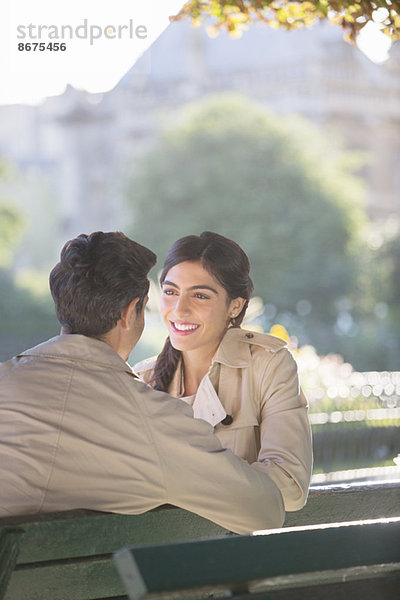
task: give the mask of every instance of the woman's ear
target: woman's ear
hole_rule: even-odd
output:
[[[243,298],[239,297],[232,300],[229,307],[229,314],[230,318],[236,318],[241,312],[246,302],[247,301]]]

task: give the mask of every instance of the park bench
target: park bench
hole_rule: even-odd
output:
[[[115,556],[118,569],[125,584],[130,600],[141,600],[151,595],[152,599],[175,600],[182,599],[199,600],[209,597],[255,599],[262,598],[288,600],[330,599],[347,598],[351,600],[398,600],[400,596],[400,517],[394,518],[263,531],[260,535],[241,536],[152,546],[139,546],[119,551]]]
[[[174,507],[163,507],[140,515],[122,515],[81,510],[50,514],[44,514],[0,519],[0,600],[96,600],[125,598],[126,593],[112,558],[114,552],[124,547],[139,544],[160,544],[229,536],[230,532],[199,516]],[[285,526],[299,526],[329,522],[358,520],[400,516],[400,482],[396,483],[312,487],[307,505],[302,510],[287,514]]]

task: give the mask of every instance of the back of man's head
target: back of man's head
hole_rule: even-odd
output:
[[[135,298],[139,298],[136,308],[139,313],[149,289],[148,272],[156,261],[156,254],[119,232],[104,233],[99,231],[88,235],[82,234],[66,243],[61,252],[60,261],[50,273],[50,287],[55,305],[57,317],[64,329],[68,333],[85,335],[91,337],[101,337],[113,328],[121,317],[122,310]]]

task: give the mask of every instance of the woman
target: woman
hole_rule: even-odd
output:
[[[287,510],[298,510],[306,501],[312,466],[311,435],[307,414],[307,403],[299,387],[296,363],[282,340],[270,335],[247,331],[240,328],[253,290],[253,285],[249,275],[250,267],[247,256],[236,243],[216,233],[205,232],[198,236],[192,235],[179,239],[168,251],[161,276],[161,313],[169,334],[163,349],[157,359],[148,359],[133,367],[141,378],[155,388],[179,397],[193,406],[194,417],[204,419],[212,425],[223,446],[230,448],[234,453],[268,474],[280,490]]]

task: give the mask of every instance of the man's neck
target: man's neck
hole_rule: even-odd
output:
[[[124,335],[122,335],[117,323],[115,327],[101,337],[101,340],[108,344],[124,361],[128,360],[130,352],[130,347],[126,343]]]

